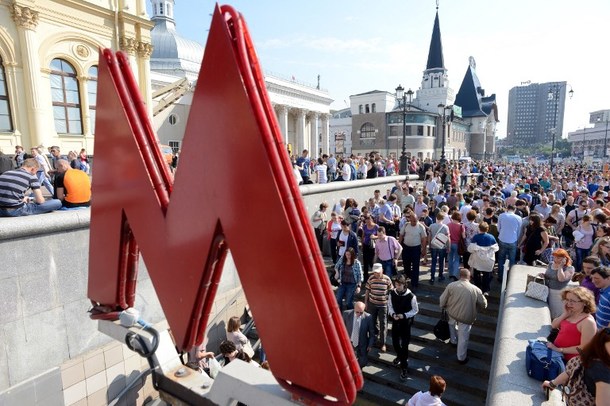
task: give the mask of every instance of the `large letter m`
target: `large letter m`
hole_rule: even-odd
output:
[[[227,249],[231,252],[275,377],[292,392],[333,396],[342,404],[351,403],[362,384],[362,377],[330,285],[287,155],[252,44],[241,16],[228,7],[216,7],[185,133],[179,167],[173,185],[159,153],[155,137],[125,55],[107,50],[100,54],[95,153],[90,243],[89,298],[100,307],[119,310],[133,305],[134,265],[141,253],[178,347],[185,350],[202,341]]]

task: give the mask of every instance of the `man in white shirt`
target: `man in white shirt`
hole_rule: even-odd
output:
[[[341,166],[341,176],[336,180],[349,181],[351,177],[351,168],[349,164],[345,161]]]

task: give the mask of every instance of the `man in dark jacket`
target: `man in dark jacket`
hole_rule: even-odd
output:
[[[395,366],[400,366],[401,370],[400,378],[403,380],[407,379],[408,355],[408,348],[411,336],[411,327],[413,323],[414,317],[418,312],[418,305],[416,296],[407,288],[407,280],[404,275],[399,275],[394,281],[394,289],[390,292],[388,306],[388,314],[392,320],[392,340],[393,346],[397,353],[397,356],[393,362]]]
[[[374,345],[375,337],[374,326],[374,322],[370,314],[365,312],[365,305],[362,301],[355,302],[353,310],[347,310],[343,312],[343,319],[361,370],[368,362],[368,353]]]

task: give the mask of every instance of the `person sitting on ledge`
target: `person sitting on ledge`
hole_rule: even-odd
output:
[[[57,172],[54,183],[55,197],[61,201],[63,206],[68,208],[81,207],[89,207],[91,198],[91,183],[89,177],[86,172],[77,169],[73,169],[68,161],[63,159],[58,159],[56,164]]]
[[[15,217],[40,214],[57,210],[62,207],[61,201],[54,199],[46,201],[42,194],[36,174],[39,168],[38,162],[33,157],[25,160],[22,167],[18,169],[8,171],[0,175],[0,217]],[[28,189],[32,189],[33,202],[25,195]]]

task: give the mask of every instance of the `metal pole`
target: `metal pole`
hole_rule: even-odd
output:
[[[552,135],[552,143],[551,156],[550,165],[551,173],[553,173],[554,165],[554,155],[555,141],[555,137],[557,129],[557,119],[558,95],[557,86],[555,86],[554,89],[553,95],[555,99],[554,125],[554,127]]]
[[[605,159],[608,155],[606,151],[606,146],[608,142],[608,117],[606,117],[606,132],[604,135],[604,157]]]
[[[402,146],[402,150],[400,160],[400,175],[404,175],[408,174],[407,164],[406,149],[406,96],[407,95],[403,94],[403,127]]]
[[[446,128],[445,130],[446,123],[446,119],[444,110],[443,109],[442,122],[442,148],[441,161],[441,165],[443,165],[446,163],[445,150],[445,140],[446,136],[445,134]]]
[[[587,126],[583,127],[583,162],[585,159],[585,155],[586,137],[586,127]]]

